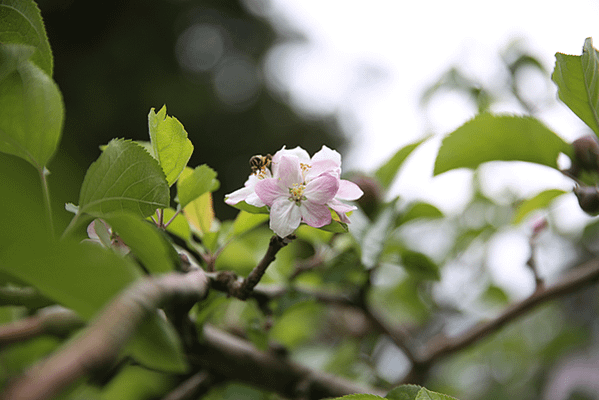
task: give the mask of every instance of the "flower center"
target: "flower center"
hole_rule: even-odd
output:
[[[290,201],[294,201],[298,207],[301,203],[301,201],[307,199],[304,195],[305,185],[303,184],[294,183],[292,187],[289,188],[290,197],[289,198]]]

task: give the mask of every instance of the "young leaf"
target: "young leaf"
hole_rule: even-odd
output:
[[[431,391],[425,388],[422,388],[418,393],[415,399],[416,400],[458,400],[453,397],[443,394]]]
[[[556,53],[556,63],[552,78],[558,87],[558,95],[561,100],[599,136],[599,54],[593,47],[591,38],[587,38],[584,44],[582,56],[576,56]]]
[[[436,207],[430,204],[422,202],[415,202],[410,205],[404,212],[400,214],[396,221],[396,226],[402,225],[410,221],[423,218],[432,219],[443,218],[444,214]]]
[[[30,59],[49,76],[53,76],[53,58],[49,42],[46,33],[40,11],[36,3],[32,0],[0,0],[0,43],[13,44],[21,44],[33,46],[37,49]]]
[[[59,89],[53,80],[41,69],[29,60],[35,49],[25,45],[8,45],[0,44],[0,151],[23,158],[40,171],[46,166],[56,151],[62,132],[64,113],[62,97]]]
[[[214,213],[211,193],[205,193],[194,200],[184,208],[183,212],[190,226],[202,236],[211,230],[214,219]]]
[[[551,189],[542,192],[530,199],[526,200],[519,205],[512,219],[512,224],[518,224],[523,221],[526,216],[530,213],[538,209],[544,208],[548,207],[551,202],[557,197],[569,192],[557,189]]]
[[[173,271],[179,262],[179,258],[177,253],[173,247],[153,225],[135,215],[124,213],[111,213],[102,217],[112,228],[119,236],[146,268],[149,272],[155,274],[169,272]]]
[[[219,181],[216,179],[217,173],[210,167],[204,164],[199,166],[192,170],[191,168],[185,168],[177,185],[178,200],[182,208],[186,207],[191,202],[207,192],[212,192],[218,189],[220,185]]]
[[[238,236],[243,234],[265,222],[269,220],[269,216],[264,214],[254,214],[248,213],[244,211],[240,211],[237,216],[233,224],[233,228],[231,231],[231,236]]]
[[[130,211],[142,217],[151,216],[157,208],[167,208],[169,203],[169,188],[163,172],[157,161],[140,146],[133,142],[120,139],[113,139],[108,145],[101,155],[88,169],[81,188],[79,203],[79,213],[92,213],[98,216],[115,211]]]
[[[161,110],[156,114],[153,107],[148,116],[149,131],[153,150],[153,154],[158,160],[165,174],[169,186],[176,182],[180,174],[186,166],[193,151],[193,146],[183,126],[175,117],[166,116],[166,106],[163,106]]]
[[[425,138],[405,146],[399,150],[384,164],[374,173],[376,177],[384,188],[388,189],[398,172],[403,163],[406,159],[418,146],[430,137],[425,137]]]
[[[558,169],[557,159],[560,152],[570,156],[572,151],[569,145],[562,139],[539,121],[531,117],[523,117],[503,115],[480,114],[457,129],[446,137],[443,141],[435,162],[434,176],[458,168],[477,168],[480,164],[491,161],[521,161],[537,163]]]

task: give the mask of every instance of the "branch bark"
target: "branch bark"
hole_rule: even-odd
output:
[[[156,311],[157,308],[169,301],[193,300],[197,301],[205,297],[209,287],[208,280],[203,271],[198,269],[186,274],[175,273],[139,280],[117,297],[85,330],[83,334],[47,359],[34,366],[12,383],[0,397],[4,399],[39,400],[52,398],[70,385],[87,375],[111,365],[127,342],[147,316]]]

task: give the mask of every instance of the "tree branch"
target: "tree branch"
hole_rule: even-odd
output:
[[[208,280],[203,271],[198,269],[186,274],[173,273],[157,277],[145,278],[133,284],[104,309],[94,322],[90,324],[83,334],[47,359],[34,366],[12,383],[0,397],[4,399],[39,400],[52,398],[79,379],[112,364],[122,349],[141,323],[160,306],[170,301],[198,301],[206,296],[208,289]]]
[[[511,306],[503,313],[493,320],[478,325],[455,338],[444,338],[429,345],[420,363],[424,365],[430,365],[439,359],[463,349],[494,333],[510,322],[543,303],[577,291],[578,290],[595,283],[599,280],[599,259],[593,259],[574,269],[558,283],[550,287],[540,287],[530,296],[524,300]]]

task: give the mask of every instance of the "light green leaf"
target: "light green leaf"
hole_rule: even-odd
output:
[[[385,163],[374,173],[376,177],[384,188],[388,189],[406,159],[418,146],[430,137],[425,137],[425,138],[405,146],[399,150]]]
[[[393,223],[395,219],[395,201],[380,212],[376,220],[367,228],[361,241],[361,263],[368,269],[375,267],[378,263],[386,241],[393,227]]]
[[[42,171],[56,151],[62,132],[64,113],[62,97],[59,89],[53,80],[41,69],[29,60],[35,50],[32,46],[20,45],[8,45],[0,44],[0,151],[23,158],[33,165],[38,171]]]
[[[212,194],[208,192],[195,199],[183,209],[184,215],[191,229],[204,239],[205,235],[211,232],[213,223],[215,219],[213,207]]]
[[[376,395],[370,394],[350,394],[352,395],[348,395],[336,398],[330,400],[370,400],[385,399],[381,397]]]
[[[572,151],[569,145],[562,139],[539,121],[531,117],[525,117],[502,115],[480,114],[460,127],[444,139],[436,159],[434,170],[434,176],[458,168],[477,168],[480,164],[491,161],[521,161],[537,163],[558,169],[557,160],[559,154],[563,153],[570,156]]]
[[[265,222],[269,219],[269,216],[264,214],[252,214],[244,211],[240,211],[237,216],[233,224],[233,228],[230,234],[232,236],[239,236],[251,230],[256,227]]]
[[[233,207],[246,212],[254,214],[269,214],[270,212],[267,206],[259,207],[253,206],[249,204],[248,205],[245,201],[241,201],[236,204],[231,206],[233,206]]]
[[[220,186],[220,182],[216,179],[217,173],[207,165],[203,164],[192,170],[186,167],[177,185],[178,200],[182,208],[183,208],[196,199],[205,193],[217,190]]]
[[[385,397],[390,400],[415,400],[418,393],[423,387],[416,385],[401,385],[391,390]]]
[[[149,272],[154,274],[172,272],[179,263],[179,258],[177,253],[173,247],[155,226],[136,215],[124,213],[111,213],[111,214],[101,216],[112,228],[122,240],[131,250]]]
[[[49,42],[46,33],[40,11],[36,3],[31,0],[0,0],[0,43],[11,44],[21,44],[33,46],[36,50],[31,59],[40,68],[50,77],[53,75],[53,58]]]
[[[552,78],[558,87],[558,95],[561,100],[599,136],[599,54],[593,47],[591,38],[587,38],[584,44],[582,56],[576,56],[556,53],[556,63]]]
[[[530,213],[536,210],[548,207],[551,202],[557,197],[569,192],[557,189],[551,189],[542,192],[530,199],[526,200],[519,205],[512,219],[512,224],[518,224],[523,221],[526,216]]]
[[[108,145],[101,155],[88,169],[81,188],[79,203],[79,213],[92,213],[97,216],[116,211],[128,211],[143,217],[151,216],[157,208],[167,208],[169,204],[169,188],[161,168],[157,161],[140,146],[133,142],[120,139],[114,139]]]
[[[156,114],[153,107],[148,116],[149,131],[153,150],[153,154],[158,160],[165,174],[169,186],[176,182],[179,176],[187,164],[193,151],[193,146],[183,126],[175,117],[166,116],[166,105]]]

